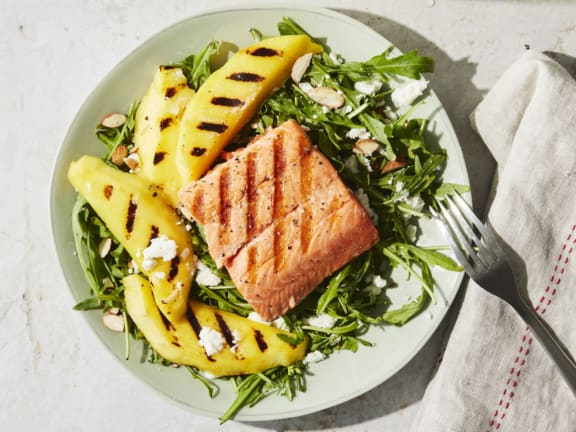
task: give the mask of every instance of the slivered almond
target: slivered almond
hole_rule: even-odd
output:
[[[384,174],[394,170],[397,169],[401,168],[405,166],[405,161],[401,158],[399,157],[395,160],[391,160],[386,162],[384,166],[380,169],[381,174]]]
[[[99,255],[101,258],[105,258],[109,253],[111,249],[112,243],[111,237],[107,237],[100,242],[98,247]]]
[[[116,166],[122,166],[124,162],[124,160],[128,155],[128,149],[126,145],[120,144],[115,149],[112,155],[111,160]]]
[[[355,144],[353,150],[366,156],[370,156],[376,151],[377,151],[379,147],[379,143],[372,139],[359,139]]]
[[[125,114],[119,113],[111,113],[102,119],[101,124],[102,125],[109,128],[116,128],[121,126],[126,122],[127,118]]]
[[[140,161],[139,157],[137,153],[131,153],[131,154],[124,158],[123,161],[130,169],[132,172],[137,171],[140,165]]]
[[[124,332],[124,319],[122,315],[118,315],[111,313],[105,313],[102,317],[103,324],[108,328],[113,331],[118,332]]]
[[[345,103],[344,97],[333,89],[329,87],[316,87],[311,89],[308,93],[311,99],[320,104],[326,107],[333,109],[341,107]]]
[[[291,72],[291,77],[294,82],[299,83],[309,66],[312,58],[313,53],[307,53],[297,59],[293,65]]]

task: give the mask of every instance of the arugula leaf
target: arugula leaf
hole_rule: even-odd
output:
[[[197,54],[193,54],[176,63],[175,63],[170,66],[181,68],[187,79],[189,87],[196,91],[208,77],[213,72],[210,63],[211,58],[219,51],[221,44],[219,41],[210,41],[202,51]]]
[[[424,289],[421,294],[414,300],[394,310],[388,311],[383,315],[383,320],[388,323],[394,325],[401,326],[405,324],[410,320],[420,313],[421,313],[429,302],[430,298]]]

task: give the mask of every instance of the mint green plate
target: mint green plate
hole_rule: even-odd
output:
[[[75,255],[70,218],[75,192],[65,178],[69,163],[84,154],[103,155],[103,146],[94,135],[94,127],[106,114],[116,111],[126,111],[130,103],[141,98],[157,66],[180,59],[203,48],[208,41],[216,39],[241,47],[250,43],[249,27],[254,27],[266,34],[277,34],[276,23],[284,16],[291,17],[315,37],[324,38],[332,49],[349,60],[365,60],[387,48],[391,43],[368,27],[346,16],[329,10],[279,7],[255,7],[235,10],[216,11],[193,17],[173,25],[145,42],[112,70],[85,101],[72,123],[56,157],[51,186],[51,217],[54,242],[63,272],[75,301],[79,301],[89,296],[89,287]],[[425,312],[403,327],[374,328],[364,337],[374,343],[374,348],[361,347],[357,353],[342,352],[310,367],[312,375],[308,379],[308,390],[291,401],[281,397],[271,396],[252,408],[242,410],[235,419],[247,421],[271,420],[299,416],[321,410],[349,400],[379,385],[401,369],[423,346],[442,320],[461,283],[462,274],[435,270],[434,275],[438,284],[437,301]],[[234,399],[233,389],[226,382],[220,383],[220,391],[216,399],[210,399],[200,383],[192,379],[184,369],[167,368],[143,362],[140,344],[134,342],[130,360],[124,360],[124,336],[111,332],[102,325],[99,312],[70,312],[82,314],[101,341],[119,360],[122,365],[153,388],[188,407],[194,413],[212,417],[221,416]],[[461,150],[450,122],[437,97],[431,92],[415,114],[430,119],[430,129],[438,139],[439,144],[448,151],[449,160],[445,176],[447,181],[469,184]],[[399,274],[400,288],[388,290],[393,302],[403,304],[409,295],[416,297],[419,287],[404,282]],[[422,244],[443,244],[442,236],[431,222],[422,225]]]

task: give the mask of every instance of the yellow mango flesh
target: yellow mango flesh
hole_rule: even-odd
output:
[[[170,319],[176,319],[186,314],[188,297],[196,263],[196,259],[190,237],[176,212],[165,200],[155,187],[136,175],[123,172],[108,165],[99,158],[92,156],[85,156],[71,163],[68,172],[69,181],[100,217],[114,236],[125,248],[137,265],[152,281],[154,294],[158,306],[164,315]],[[158,258],[155,265],[148,270],[143,268],[144,252],[153,238],[164,236],[176,243],[176,256],[168,262]]]
[[[216,71],[206,80],[186,107],[180,126],[177,157],[177,165],[184,183],[200,178],[216,159],[222,150],[240,130],[254,115],[262,102],[284,83],[289,76],[294,62],[305,53],[320,53],[322,48],[303,35],[291,35],[275,37],[263,40],[243,49],[230,58],[226,64]]]
[[[200,302],[190,301],[187,315],[171,321],[163,319],[156,306],[149,281],[138,275],[130,275],[123,279],[125,290],[126,307],[129,315],[154,349],[164,358],[175,363],[192,366],[216,376],[228,376],[262,372],[267,369],[281,365],[286,366],[303,359],[307,348],[307,341],[293,346],[281,340],[276,334],[290,334],[274,327],[252,321],[234,314],[216,309]],[[200,344],[198,335],[201,328],[208,327],[221,333],[226,341],[220,351],[209,356]]]
[[[188,87],[186,78],[180,68],[170,68],[161,66],[156,72],[151,83],[140,104],[136,113],[135,120],[134,142],[140,161],[140,168],[137,174],[142,176],[152,183],[161,188],[172,206],[177,207],[178,202],[177,193],[183,183],[176,166],[176,149],[178,140],[180,123],[185,108],[194,95],[194,91]]]

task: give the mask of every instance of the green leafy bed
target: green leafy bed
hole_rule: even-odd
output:
[[[243,146],[256,134],[292,118],[306,128],[312,141],[330,160],[348,186],[369,205],[381,239],[371,250],[349,263],[327,279],[299,305],[284,316],[283,324],[298,335],[306,334],[311,340],[310,351],[318,351],[325,356],[342,349],[356,351],[360,345],[372,345],[363,337],[371,325],[402,325],[423,311],[434,298],[431,267],[437,266],[457,272],[460,268],[436,248],[424,248],[416,244],[418,220],[427,217],[425,208],[432,203],[434,197],[463,187],[442,182],[441,177],[447,156],[443,149],[430,149],[425,141],[426,119],[412,118],[413,107],[399,116],[390,99],[392,78],[421,79],[421,74],[433,71],[433,59],[420,56],[414,51],[395,56],[391,48],[365,62],[347,62],[336,56],[325,45],[323,54],[315,56],[301,82],[330,87],[340,92],[345,97],[345,106],[329,111],[310,99],[303,87],[290,80],[261,106],[253,121],[239,135],[231,147]],[[79,310],[119,308],[125,318],[126,356],[129,356],[131,337],[142,341],[148,348],[150,362],[170,364],[153,351],[126,313],[121,279],[130,272],[128,254],[116,240],[110,253],[101,259],[98,250],[100,241],[114,237],[86,202],[78,196],[72,218],[78,256],[91,288],[91,296],[74,307]],[[259,374],[210,380],[193,368],[188,368],[192,376],[203,381],[211,398],[217,394],[218,385],[225,380],[231,381],[238,396],[220,421],[231,419],[243,407],[253,405],[272,393],[292,398],[306,387],[306,364],[302,362],[288,367],[278,367]],[[225,270],[217,269],[210,256],[200,226],[188,221],[195,253],[222,280],[219,286],[209,287],[194,283],[191,295],[218,308],[247,316],[252,310],[235,288]],[[171,65],[181,67],[191,88],[197,89],[211,72],[210,58],[219,51],[220,43],[214,40],[202,51]],[[421,285],[421,293],[416,299],[400,307],[392,308],[381,282],[386,280],[386,287],[403,282],[390,280],[392,269],[402,267],[407,274]],[[115,148],[121,144],[131,147],[137,103],[132,105],[127,114],[128,121],[122,127],[110,128],[99,125],[95,134],[107,147],[105,160],[109,161]],[[350,130],[365,130],[380,143],[380,149],[368,157],[353,151],[356,139],[348,137]],[[370,97],[355,89],[355,83],[376,78],[384,84]],[[285,17],[278,25],[279,34],[307,34],[295,22]],[[306,318],[326,313],[336,321],[332,328],[312,326]],[[402,161],[404,165],[389,171],[384,168],[389,161]],[[255,40],[263,37],[257,30],[251,30]]]

